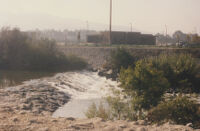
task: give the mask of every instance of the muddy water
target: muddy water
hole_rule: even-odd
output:
[[[11,86],[16,86],[21,84],[25,81],[29,81],[29,80],[42,78],[43,77],[52,76],[56,73],[44,72],[38,72],[22,71],[14,71],[4,70],[0,70],[0,88],[5,88]]]

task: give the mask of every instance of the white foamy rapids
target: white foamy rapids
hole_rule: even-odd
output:
[[[115,81],[98,76],[97,72],[82,71],[80,72],[73,72],[59,73],[52,77],[45,78],[27,81],[28,82],[24,82],[24,85],[30,85],[34,86],[41,85],[52,86],[64,92],[70,96],[71,98],[69,102],[67,103],[62,107],[61,107],[53,113],[53,117],[70,117],[83,118],[85,117],[84,112],[86,112],[88,108],[93,102],[97,104],[104,100],[102,98],[107,96],[108,95],[112,95],[112,93],[111,89],[119,89],[118,87],[118,83]]]
[[[99,103],[104,100],[102,98],[108,96],[106,95],[111,95],[112,92],[111,89],[117,89],[118,87],[118,83],[114,81],[112,81],[103,77],[98,76],[97,72],[89,72],[85,71],[81,72],[68,72],[63,74],[59,74],[55,75],[56,81],[51,82],[51,84],[60,90],[70,94],[72,99],[62,107],[61,107],[53,113],[53,117],[70,117],[81,118],[85,118],[85,114],[84,114],[92,103],[99,104]]]
[[[104,77],[102,77],[98,76],[97,72],[82,71],[80,72],[73,72],[59,73],[57,74],[53,77],[47,77],[40,79],[31,80],[27,81],[24,82],[23,85],[33,85],[31,86],[43,85],[52,86],[70,95],[71,99],[97,99],[103,97],[105,97],[105,95],[110,93],[112,88],[116,88],[115,89],[118,87],[118,83],[109,79],[107,79]]]
[[[57,74],[53,80],[48,82],[49,83],[53,86],[62,91],[69,94],[70,95],[72,99],[95,99],[103,97],[110,92],[110,89],[115,88],[119,87],[118,86],[117,82],[109,80],[104,77],[101,77],[95,72],[81,71],[83,72],[70,72]]]

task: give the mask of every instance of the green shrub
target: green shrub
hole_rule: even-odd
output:
[[[87,111],[86,113],[85,111],[85,116],[88,118],[93,118],[98,117],[103,119],[106,120],[110,119],[110,115],[109,111],[105,109],[102,103],[102,101],[98,107],[97,107],[95,103],[91,104]]]
[[[186,97],[179,96],[175,98],[175,99],[164,102],[163,102],[149,111],[148,116],[147,116],[149,121],[157,123],[162,123],[168,121],[172,121],[177,124],[182,124],[193,123],[195,127],[199,126],[200,127],[199,123],[200,125],[200,116],[199,107],[196,103],[196,102],[190,100]]]
[[[110,118],[113,120],[135,120],[142,119],[144,114],[141,113],[144,113],[139,111],[141,110],[137,110],[135,101],[133,101],[133,99],[128,96],[121,91],[117,90],[116,90],[114,91],[113,92],[114,96],[110,96],[106,98],[106,100],[108,104],[108,108],[110,112]]]
[[[167,80],[164,76],[164,75],[163,71],[159,70],[156,69],[151,62],[147,62],[148,60],[149,59],[144,59],[136,62],[136,65],[134,69],[130,67],[127,69],[122,69],[120,73],[120,78],[121,86],[129,96],[131,96],[134,100],[138,108],[145,109],[147,110],[154,106],[156,106],[162,99],[162,97],[165,92],[169,87],[169,84]]]
[[[118,120],[127,119],[127,114],[125,113],[128,113],[126,109],[127,107],[128,106],[126,101],[124,101],[126,100],[122,98],[122,92],[118,90],[112,90],[112,91],[114,95],[115,96],[108,96],[106,99],[107,102],[109,106],[108,105],[110,112],[111,118],[114,119]]]
[[[118,73],[119,73],[121,68],[123,67],[124,68],[128,68],[128,66],[134,66],[134,62],[137,60],[132,56],[131,55],[126,49],[122,48],[118,48],[118,49],[111,52],[111,57],[107,64],[108,67],[112,69]]]
[[[173,121],[178,124],[186,124],[192,122],[198,128],[199,118],[198,107],[195,102],[191,101],[184,97],[177,97],[176,99],[167,101],[165,96],[166,92],[170,91],[171,93],[178,92],[182,93],[187,92],[198,92],[199,89],[198,84],[198,79],[199,69],[194,59],[188,54],[175,54],[169,55],[163,54],[157,57],[151,57],[139,60],[135,64],[135,66],[130,66],[127,68],[121,68],[119,78],[121,85],[122,90],[113,92],[114,96],[111,96],[107,98],[110,119],[127,120],[133,120],[144,119],[148,118],[150,121],[158,123],[168,121]]]
[[[91,105],[90,106],[85,114],[87,118],[93,118],[97,117],[97,113],[98,111],[95,103],[94,103]]]
[[[170,80],[171,86],[175,91],[191,93],[194,92],[198,93],[199,91],[200,93],[199,80],[198,74],[200,73],[200,69],[197,64],[194,58],[189,54],[182,54],[178,55],[174,55],[169,58],[171,62],[170,64],[173,71],[174,76],[174,80]]]
[[[200,73],[200,69],[197,64],[195,59],[189,54],[172,54],[170,55],[164,54],[161,55],[157,57],[153,57],[149,58],[147,62],[149,63],[153,63],[153,67],[158,68],[156,69],[161,70],[164,72],[164,76],[166,77],[170,84],[170,90],[173,92],[185,92],[189,93],[196,92],[196,93],[200,92],[199,84],[199,79],[198,74]]]
[[[98,106],[97,107],[94,103],[90,106],[85,114],[87,117],[88,118],[92,118],[99,117],[104,119],[105,120],[136,120],[138,119],[138,115],[132,107],[132,101],[129,99],[127,99],[123,98],[124,93],[118,90],[113,90],[113,92],[114,96],[109,96],[105,99],[108,105],[107,105],[105,109],[102,103]]]
[[[194,58],[189,54],[173,54],[169,55],[165,54],[162,54],[156,57],[151,57],[140,60],[141,64],[140,65],[140,71],[137,71],[138,75],[139,79],[141,79],[140,75],[144,75],[144,73],[149,74],[145,71],[148,69],[151,73],[150,69],[154,72],[162,72],[162,73],[161,77],[165,77],[168,81],[170,85],[168,91],[173,92],[192,93],[199,93],[200,91],[200,86],[199,88],[200,83],[199,79],[200,69]],[[149,77],[154,77],[150,75],[145,75],[144,79],[148,80],[146,79]],[[132,68],[132,75],[134,71],[135,73],[136,71],[134,70],[139,70],[136,68]],[[120,79],[123,84],[123,81],[127,83],[126,80]],[[133,82],[132,79],[129,78],[129,81]],[[121,73],[121,79],[123,74],[124,73]],[[149,80],[149,84],[152,84]],[[135,77],[134,75],[131,77]],[[139,62],[140,61],[136,62],[139,63]],[[144,83],[145,85],[144,81],[142,84]],[[149,78],[152,79],[154,78]]]

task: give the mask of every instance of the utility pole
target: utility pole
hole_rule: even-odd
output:
[[[109,44],[112,44],[112,0],[110,0],[110,17],[109,30]]]
[[[90,22],[86,21],[86,35],[85,33],[86,37],[85,35],[86,39],[86,44],[88,40],[89,30],[89,23]]]
[[[131,29],[130,29],[132,33],[132,23],[131,21],[130,26]]]
[[[168,30],[167,29],[167,25],[165,25],[166,31],[166,35],[167,37]]]
[[[167,36],[168,30],[167,29],[167,25],[165,25],[166,33],[165,43],[167,47]]]
[[[90,22],[86,21],[86,27],[87,33],[89,30],[89,23]]]

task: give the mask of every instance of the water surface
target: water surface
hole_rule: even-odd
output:
[[[0,71],[0,88],[4,87],[13,86],[17,88],[18,84],[20,86],[25,84],[27,88],[28,87],[43,85],[54,87],[61,91],[66,93],[70,98],[70,101],[63,106],[61,107],[53,113],[53,117],[66,117],[85,118],[85,113],[90,105],[93,103],[99,104],[102,101],[104,101],[104,98],[112,93],[111,89],[115,89],[118,88],[118,83],[115,81],[98,76],[97,72],[83,71],[78,71],[61,73],[53,74],[55,73],[36,72],[14,71]]]
[[[14,71],[4,70],[0,70],[0,88],[3,88],[11,86],[16,86],[21,84],[25,81],[28,81],[29,80],[42,78],[43,77],[52,76],[56,73],[48,72],[39,72],[23,71]]]

